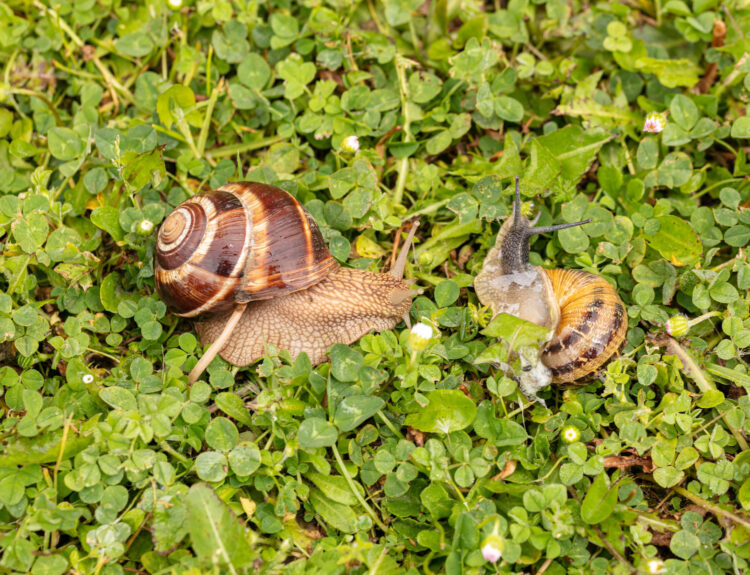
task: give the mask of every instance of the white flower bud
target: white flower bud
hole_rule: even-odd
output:
[[[137,229],[138,234],[143,235],[149,235],[152,231],[154,227],[154,223],[147,219],[139,221]]]
[[[668,334],[673,337],[677,338],[681,338],[688,334],[690,327],[690,322],[684,315],[675,315],[666,322],[665,327]]]
[[[666,569],[665,564],[662,560],[658,559],[650,559],[646,564],[646,568],[649,575],[658,575],[666,573]]]
[[[565,443],[573,443],[579,440],[581,435],[580,431],[575,425],[569,425],[562,429],[561,436]]]
[[[408,346],[414,351],[423,351],[428,345],[433,336],[433,329],[428,325],[420,322],[413,326],[408,337]]]
[[[643,131],[651,133],[659,133],[663,131],[666,126],[667,122],[666,117],[662,114],[655,112],[651,112],[646,116],[643,128]]]
[[[483,558],[488,562],[495,563],[501,559],[504,548],[504,540],[499,535],[491,534],[483,539],[481,550]]]
[[[360,146],[359,141],[357,136],[352,135],[344,139],[341,144],[341,150],[346,153],[355,154],[359,151]]]

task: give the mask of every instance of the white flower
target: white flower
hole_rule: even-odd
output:
[[[420,338],[430,340],[433,336],[433,331],[432,327],[424,323],[420,322],[412,326],[411,333]]]
[[[341,151],[352,154],[356,154],[360,147],[359,141],[357,136],[349,136],[343,140],[341,144]]]
[[[662,574],[666,572],[665,563],[659,559],[652,559],[647,562],[646,567],[649,575],[657,575]]]
[[[91,374],[84,374],[82,378],[83,383],[88,384],[92,383],[94,380],[94,376]]]
[[[170,7],[174,9],[178,9],[182,7],[183,1],[184,0],[168,0],[168,3]]]
[[[562,438],[564,442],[569,443],[574,443],[580,439],[580,430],[573,425],[567,425],[562,431]]]
[[[408,344],[411,349],[415,351],[421,351],[426,348],[433,336],[433,331],[432,327],[426,324],[419,322],[412,327],[408,339]]]
[[[655,112],[651,112],[646,116],[643,128],[643,131],[651,133],[659,133],[663,131],[666,126],[667,122],[666,117],[662,114]]]
[[[150,234],[154,227],[154,223],[148,219],[144,219],[139,222],[138,227],[138,233],[142,235],[146,235]]]
[[[487,536],[482,543],[481,551],[484,559],[492,563],[496,563],[502,556],[504,548],[504,541],[499,535],[492,534]]]

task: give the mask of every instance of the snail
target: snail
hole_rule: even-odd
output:
[[[591,220],[544,227],[534,227],[538,217],[532,222],[520,213],[521,202],[518,176],[516,177],[515,198],[512,216],[505,221],[474,282],[475,291],[481,303],[491,308],[494,314],[507,313],[552,330],[551,338],[541,350],[541,363],[537,366],[525,365],[524,369],[529,373],[521,376],[521,388],[528,396],[535,397],[536,391],[551,383],[568,383],[594,375],[621,347],[624,342],[627,329],[627,317],[623,303],[612,285],[600,276],[580,270],[548,269],[529,265],[529,241],[532,236],[586,224]]]
[[[225,185],[213,191],[197,194],[176,207],[163,222],[158,233],[155,260],[155,287],[162,300],[179,316],[188,317],[211,314],[196,326],[202,345],[212,344],[189,375],[190,384],[195,382],[217,353],[234,365],[245,366],[264,356],[268,345],[289,350],[295,357],[305,351],[314,365],[325,361],[327,348],[336,343],[350,344],[369,332],[393,329],[402,318],[408,323],[412,296],[422,291],[412,289],[410,282],[402,279],[408,253],[417,225],[413,224],[392,269],[386,274],[341,267],[331,255],[312,216],[292,195],[277,187],[258,183],[240,182]]]

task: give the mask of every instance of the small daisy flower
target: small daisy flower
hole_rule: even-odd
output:
[[[138,225],[137,230],[140,235],[149,235],[152,231],[154,227],[154,223],[147,219],[139,221]]]
[[[658,559],[650,559],[646,564],[646,570],[649,575],[658,575],[666,573],[666,569],[665,564],[662,560]]]
[[[659,133],[663,131],[666,126],[667,122],[666,117],[662,114],[655,112],[651,112],[646,116],[643,128],[643,131],[651,133]]]
[[[346,153],[355,154],[359,151],[360,147],[359,141],[357,136],[349,136],[343,140],[341,144],[341,150]]]
[[[94,380],[94,376],[91,374],[84,374],[82,378],[83,383],[88,384],[92,383]]]
[[[433,336],[433,331],[432,327],[426,324],[419,322],[412,327],[408,337],[408,346],[414,351],[423,351],[428,345]]]
[[[564,427],[561,433],[561,436],[564,442],[569,444],[579,441],[581,435],[580,431],[575,425],[569,425]]]
[[[482,543],[481,550],[483,558],[488,562],[495,563],[501,559],[504,548],[504,542],[503,538],[495,534],[486,536]]]

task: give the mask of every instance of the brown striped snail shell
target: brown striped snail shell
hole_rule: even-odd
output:
[[[239,303],[273,298],[306,288],[320,281],[339,265],[331,255],[313,218],[290,194],[276,187],[258,183],[227,184],[216,190],[196,195],[179,205],[164,221],[158,233],[155,272],[157,293],[180,316],[193,317],[206,312],[224,311]]]
[[[176,314],[185,317],[212,314],[197,325],[202,345],[212,344],[189,376],[193,383],[217,353],[234,365],[246,365],[264,356],[268,345],[290,350],[294,356],[305,351],[314,365],[324,361],[327,349],[335,343],[350,344],[369,331],[391,329],[403,318],[407,320],[414,290],[402,278],[409,246],[416,229],[414,225],[394,267],[389,274],[342,268],[331,255],[313,218],[295,198],[280,188],[258,183],[241,182],[226,185],[209,192],[198,194],[179,205],[163,222],[158,234],[155,261],[155,286],[160,297]]]
[[[475,291],[482,304],[491,307],[493,314],[508,313],[552,330],[552,336],[541,351],[541,363],[548,368],[552,383],[568,383],[594,374],[619,350],[624,342],[627,329],[627,317],[624,306],[614,287],[600,276],[579,270],[547,269],[529,265],[529,239],[534,235],[585,224],[591,220],[546,227],[537,227],[521,214],[519,182],[516,177],[516,192],[513,213],[504,223],[499,232],[495,244],[487,254],[483,267],[474,282]]]

